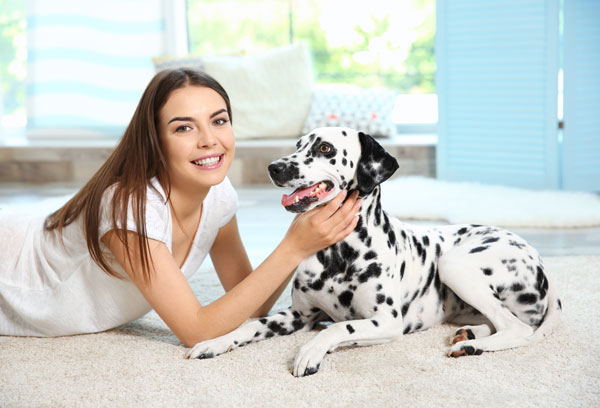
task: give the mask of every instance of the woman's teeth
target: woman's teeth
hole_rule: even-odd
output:
[[[201,166],[208,166],[213,165],[219,162],[220,160],[220,156],[214,156],[216,157],[212,157],[203,159],[196,161],[192,162],[195,164]]]

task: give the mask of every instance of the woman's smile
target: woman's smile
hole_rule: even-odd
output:
[[[213,170],[219,168],[223,162],[223,158],[224,154],[213,154],[209,155],[193,160],[192,162],[198,169],[203,170]]]

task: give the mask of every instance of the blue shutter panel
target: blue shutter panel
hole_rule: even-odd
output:
[[[557,104],[558,46],[558,0],[492,0],[483,2],[479,0],[437,0],[436,58],[439,111],[437,161],[438,177],[443,179],[473,181],[533,188],[558,188]]]
[[[565,97],[564,120],[565,125],[563,146],[564,150],[563,160],[564,176],[563,181],[565,189],[596,191],[600,191],[600,0],[566,0],[565,5],[565,34],[564,91]]]

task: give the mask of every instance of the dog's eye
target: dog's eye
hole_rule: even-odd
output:
[[[322,153],[327,153],[331,151],[331,146],[330,146],[327,144],[324,143],[319,146],[319,151]]]

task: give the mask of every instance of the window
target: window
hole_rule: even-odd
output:
[[[362,87],[384,87],[396,90],[400,95],[396,104],[394,121],[399,124],[422,123],[435,123],[437,119],[437,100],[435,94],[435,66],[434,45],[435,23],[435,0],[414,0],[399,2],[392,2],[385,0],[372,0],[368,2],[361,0],[258,0],[254,1],[230,0],[188,0],[189,53],[198,55],[258,52],[300,40],[309,42],[318,83],[331,83],[350,84]]]
[[[0,39],[0,83],[0,128],[3,133],[16,129],[24,128],[26,121],[25,107],[26,85],[26,60],[27,56],[26,35],[25,0],[0,0]]]

